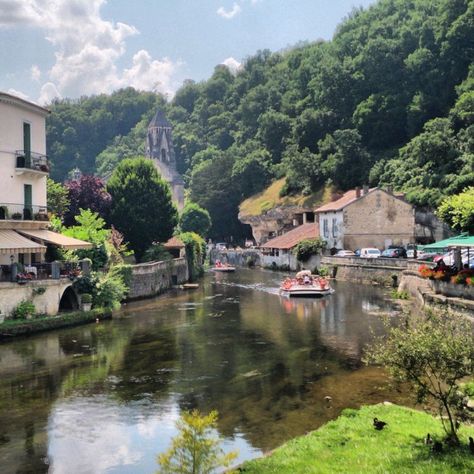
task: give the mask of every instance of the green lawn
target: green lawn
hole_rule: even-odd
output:
[[[346,409],[340,417],[309,434],[290,441],[279,448],[267,457],[247,462],[240,468],[240,472],[251,473],[325,473],[329,474],[340,473],[398,473],[443,473],[474,473],[474,455],[468,450],[468,436],[474,436],[474,427],[462,427],[459,434],[463,447],[455,450],[445,448],[442,454],[432,453],[430,447],[425,445],[423,440],[428,432],[436,439],[441,440],[443,435],[440,421],[425,413],[394,405],[379,405],[363,407],[359,410]],[[375,430],[372,424],[375,416],[389,424],[381,431]]]

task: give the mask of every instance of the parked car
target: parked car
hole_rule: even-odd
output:
[[[414,258],[415,256],[415,251],[416,249],[418,254],[417,246],[414,244],[407,244],[406,250],[407,254],[407,258]]]
[[[390,246],[390,247],[382,252],[382,257],[391,258],[407,258],[407,252],[404,247],[400,247]]]
[[[379,249],[373,248],[362,248],[360,251],[360,257],[363,258],[377,258],[381,256],[381,252]]]
[[[350,257],[355,256],[355,253],[353,251],[349,250],[339,250],[335,255],[335,256],[340,257]]]
[[[226,250],[227,248],[227,244],[225,243],[216,243],[216,247],[215,245],[216,250]]]
[[[356,257],[360,257],[361,250],[360,249],[356,249],[354,252],[354,253]]]

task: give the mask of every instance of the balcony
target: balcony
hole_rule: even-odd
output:
[[[44,206],[26,206],[23,204],[0,203],[0,221],[6,221],[4,220],[15,221],[39,221],[46,222],[50,220],[47,213],[47,208]]]
[[[23,150],[18,150],[15,152],[16,162],[16,174],[34,178],[48,176],[50,169],[50,165],[46,155]]]

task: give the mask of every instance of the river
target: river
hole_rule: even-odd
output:
[[[406,403],[406,396],[392,387],[382,369],[365,367],[360,361],[363,348],[373,335],[383,333],[383,315],[396,315],[397,311],[382,289],[340,282],[334,283],[336,293],[322,299],[288,299],[280,297],[277,290],[282,274],[260,270],[240,270],[233,274],[206,274],[197,290],[171,292],[158,298],[128,304],[110,321],[47,333],[0,344],[0,460],[2,473],[152,473],[157,470],[156,455],[166,450],[176,432],[175,423],[182,410],[197,408],[204,412],[217,409],[219,413],[218,429],[226,450],[239,450],[239,461],[257,456],[295,436],[303,434],[338,416],[343,408],[387,400]],[[332,397],[332,403],[325,402],[326,396]]]

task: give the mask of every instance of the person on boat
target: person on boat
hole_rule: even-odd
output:
[[[216,260],[215,265],[217,268],[223,267],[222,266],[222,264],[220,260]]]
[[[312,278],[308,275],[304,275],[303,281],[305,285],[309,285],[312,284]]]

